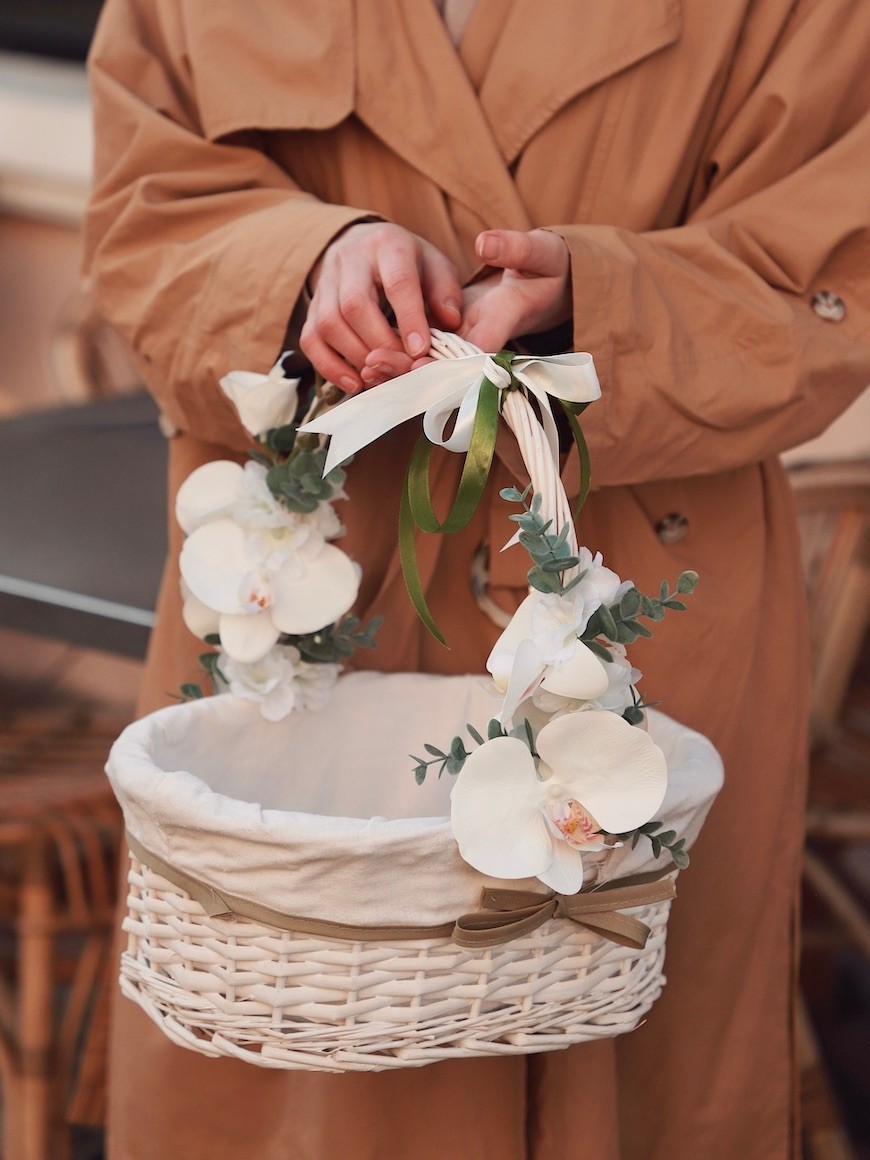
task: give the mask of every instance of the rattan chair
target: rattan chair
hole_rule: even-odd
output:
[[[860,893],[842,872],[839,855],[845,846],[870,843],[870,738],[864,730],[849,728],[844,720],[844,708],[870,620],[870,461],[827,463],[793,469],[791,473],[798,509],[804,568],[808,586],[813,663],[810,788],[803,878],[809,899],[834,922],[834,947],[856,946],[870,962],[870,918]],[[854,1154],[843,1126],[838,1103],[803,996],[799,999],[798,1036],[801,1070],[805,1152],[809,1160],[849,1160]],[[808,945],[817,939],[815,930],[805,932]]]
[[[9,1160],[63,1160],[68,1154],[68,1132],[63,1120],[76,1056],[107,952],[113,920],[120,819],[101,769],[119,722],[97,722],[74,709],[22,714],[0,724],[0,1003],[0,1074],[3,1082],[4,1156]]]

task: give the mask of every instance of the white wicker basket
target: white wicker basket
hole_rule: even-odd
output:
[[[327,712],[296,712],[278,724],[263,721],[255,705],[227,695],[162,710],[129,727],[114,746],[108,767],[133,846],[121,987],[178,1043],[210,1056],[232,1056],[266,1067],[344,1071],[416,1066],[449,1058],[550,1050],[636,1028],[661,990],[669,899],[627,909],[651,929],[644,949],[623,946],[566,917],[551,917],[499,946],[460,946],[451,932],[457,917],[480,908],[482,893],[501,887],[548,897],[539,881],[501,882],[484,877],[460,859],[447,815],[451,778],[415,786],[408,755],[424,737],[446,738],[491,714],[494,704],[481,678],[366,673],[341,678]],[[649,729],[669,760],[669,788],[660,815],[692,843],[722,780],[721,762],[708,740],[653,711]],[[592,854],[582,900],[605,896],[602,885],[665,869],[644,844]],[[331,937],[330,923],[372,928],[361,937]],[[389,731],[371,729],[387,704]]]

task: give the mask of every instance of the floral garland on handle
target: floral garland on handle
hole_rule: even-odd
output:
[[[378,619],[363,628],[348,612],[357,597],[361,573],[358,565],[332,543],[345,531],[332,504],[343,498],[344,469],[334,468],[324,475],[325,453],[316,437],[297,435],[298,381],[283,375],[283,355],[267,375],[235,370],[220,381],[255,445],[245,466],[224,459],[201,466],[183,482],[176,499],[176,518],[186,536],[180,558],[184,620],[189,629],[217,650],[202,654],[199,661],[215,687],[258,702],[263,717],[278,721],[295,708],[323,709],[345,659],[359,647],[373,647]],[[181,686],[182,699],[203,697],[202,685],[192,682]]]
[[[519,527],[506,546],[519,543],[531,554],[530,591],[494,646],[486,665],[502,703],[500,713],[488,724],[486,740],[473,724],[466,727],[477,748],[469,752],[462,737],[454,737],[447,752],[427,742],[428,759],[412,756],[416,780],[422,784],[430,764],[457,777],[451,796],[451,824],[463,858],[481,872],[510,880],[536,877],[558,893],[575,894],[584,884],[583,853],[647,837],[657,858],[667,848],[677,869],[689,865],[685,842],[654,817],[664,799],[668,773],[664,755],[645,731],[645,706],[634,687],[642,674],[627,659],[626,646],[653,632],[639,619],[660,620],[667,611],[686,608],[680,597],[694,591],[698,574],[684,571],[673,594],[664,582],[658,598],[648,597],[604,566],[601,556],[579,546],[560,475],[558,440],[551,399],[565,411],[580,456],[582,488],[574,514],[581,508],[590,484],[589,458],[576,416],[601,393],[590,354],[525,359],[508,350],[489,355],[455,337],[433,330],[432,356],[455,360],[452,366],[431,364],[354,399],[302,428],[331,435],[327,468],[412,415],[423,415],[423,432],[409,464],[400,518],[400,548],[407,587],[421,618],[442,643],[420,588],[413,548],[414,524],[423,531],[456,532],[470,520],[487,482],[499,416],[515,434],[531,483],[524,493],[509,487],[501,496],[524,510],[510,517]],[[466,455],[458,491],[449,516],[440,522],[434,517],[428,490],[429,444]],[[457,415],[451,436],[443,435],[454,410]]]
[[[181,554],[185,622],[217,650],[200,658],[215,686],[258,701],[264,716],[276,721],[295,708],[322,708],[347,656],[359,647],[373,647],[377,621],[364,627],[348,613],[358,594],[360,568],[332,543],[343,531],[332,504],[343,497],[344,466],[356,451],[415,414],[423,418],[423,432],[409,464],[400,510],[400,552],[408,591],[424,623],[443,641],[429,613],[417,573],[413,531],[452,533],[467,525],[484,493],[501,416],[515,434],[532,483],[525,491],[506,488],[501,497],[522,509],[509,518],[518,525],[506,548],[518,542],[531,556],[530,591],[496,643],[486,663],[502,708],[483,730],[467,725],[475,749],[456,736],[446,751],[427,743],[428,758],[413,757],[418,784],[434,764],[457,778],[450,797],[453,830],[462,857],[482,873],[506,879],[537,877],[555,892],[572,895],[584,887],[583,854],[647,837],[657,858],[666,849],[678,869],[689,864],[684,840],[654,817],[666,796],[667,768],[664,755],[645,730],[645,708],[626,649],[670,610],[682,610],[699,577],[684,571],[673,593],[664,582],[658,597],[645,596],[578,543],[560,476],[558,440],[551,398],[564,408],[581,458],[581,507],[590,482],[588,456],[576,416],[601,393],[589,354],[524,359],[507,350],[489,356],[455,337],[433,331],[432,356],[445,362],[429,364],[327,411],[317,401],[298,427],[298,381],[285,378],[281,359],[267,375],[233,371],[220,382],[257,445],[245,467],[223,460],[195,470],[179,491],[175,512],[187,536]],[[456,499],[446,520],[436,518],[429,497],[428,462],[431,444],[466,456]],[[201,697],[199,685],[187,685],[182,694]]]

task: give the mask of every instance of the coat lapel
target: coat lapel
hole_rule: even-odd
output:
[[[574,0],[546,3],[541,0],[514,0],[496,43],[480,87],[480,102],[506,164],[511,165],[531,138],[567,103],[609,78],[678,40],[682,26],[682,0],[600,0],[581,4]],[[485,14],[486,0],[479,0],[482,20]]]
[[[388,146],[478,216],[488,226],[526,230],[532,225],[478,98],[432,0],[385,0],[381,3],[356,0],[357,68],[356,115]]]
[[[681,0],[610,0],[580,4],[573,0],[514,0],[509,4],[479,0],[466,35],[471,79],[453,45],[432,0],[386,0],[378,4],[356,0],[357,77],[356,112],[369,128],[396,152],[472,211],[487,225],[528,230],[532,224],[509,169],[529,140],[566,104],[598,84],[678,40],[681,29]]]

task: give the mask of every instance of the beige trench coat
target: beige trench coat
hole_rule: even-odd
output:
[[[710,735],[725,756],[728,781],[681,883],[669,940],[666,992],[644,1027],[623,1039],[537,1057],[446,1063],[411,1072],[339,1077],[269,1072],[199,1057],[171,1045],[130,1002],[117,1001],[111,1057],[110,1134],[112,1160],[300,1157],[306,1160],[609,1160],[782,1160],[794,1149],[790,1026],[795,886],[802,828],[807,663],[793,514],[776,453],[819,432],[870,378],[868,197],[870,15],[861,0],[624,0],[588,5],[561,0],[481,0],[457,54],[431,0],[208,0],[108,0],[91,58],[98,136],[95,192],[87,232],[87,261],[102,309],[129,341],[162,408],[183,432],[171,441],[172,488],[197,464],[245,444],[215,381],[230,368],[267,368],[281,349],[289,316],[313,261],[344,225],[374,213],[433,241],[470,277],[474,235],[484,227],[554,227],[572,254],[575,347],[595,354],[605,395],[584,417],[598,487],[582,516],[581,539],[647,590],[691,566],[703,576],[689,613],[661,624],[653,647],[634,650],[646,690],[673,715]],[[387,614],[375,663],[384,668],[477,672],[497,631],[474,606],[466,578],[477,544],[504,541],[504,511],[490,501],[465,534],[421,545],[424,580],[454,648],[446,653],[416,624],[398,573],[391,513],[410,436],[402,430],[354,463],[345,547],[366,567],[360,610]],[[154,708],[193,671],[198,645],[180,623],[174,540],[150,657],[143,709]],[[493,593],[509,608],[523,595],[525,562],[514,552],[492,558]],[[842,322],[821,319],[811,304],[820,289],[838,293],[847,308]],[[666,519],[675,513],[686,518],[684,538],[669,543]],[[457,463],[444,459],[436,491],[454,485]],[[507,453],[495,484],[511,478]]]

